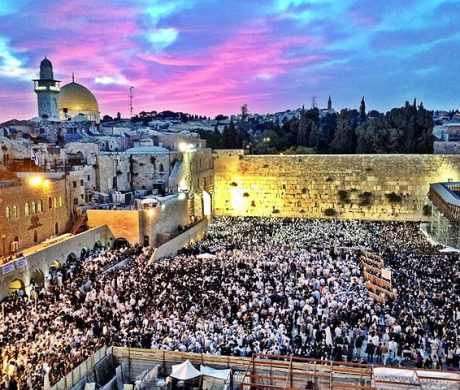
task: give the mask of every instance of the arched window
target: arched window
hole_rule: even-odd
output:
[[[35,214],[36,212],[36,203],[37,202],[33,201],[31,203],[31,214]]]
[[[28,202],[26,202],[24,208],[24,210],[25,216],[29,216],[30,214],[30,206]]]
[[[62,195],[59,195],[59,207],[62,207],[63,205],[63,200]]]
[[[37,211],[38,213],[42,213],[43,211],[43,203],[41,199],[37,202]]]
[[[13,208],[13,218],[19,218],[19,209],[17,205],[14,205]]]
[[[6,220],[10,220],[11,218],[11,213],[10,208],[8,205],[5,209],[5,214]]]
[[[58,222],[56,222],[54,228],[54,234],[57,235],[58,235],[59,231],[59,227]]]
[[[34,230],[34,243],[37,243],[38,241],[38,235],[37,230]]]
[[[53,200],[53,207],[55,208],[59,207],[57,205],[57,197],[54,197]]]
[[[52,201],[52,197],[49,197],[49,209],[52,209],[53,204]]]

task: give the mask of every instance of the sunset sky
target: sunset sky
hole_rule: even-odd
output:
[[[0,121],[11,119],[26,119],[37,116],[36,100],[31,79],[37,78],[40,61],[46,56],[52,61],[56,78],[67,84],[75,71],[75,80],[92,90],[99,102],[101,114],[128,113],[128,84],[135,87],[134,112],[167,109],[211,116],[236,113],[242,104],[247,103],[250,112],[265,113],[311,105],[312,97],[316,95],[318,106],[324,107],[330,93],[334,108],[358,108],[361,97],[365,96],[368,109],[387,110],[415,97],[430,109],[459,109],[460,85],[460,2],[432,0],[182,0],[0,0]]]

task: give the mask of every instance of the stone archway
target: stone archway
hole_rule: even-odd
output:
[[[128,240],[127,240],[123,237],[118,237],[120,238],[116,238],[113,245],[114,248],[117,249],[121,248],[125,246],[128,246],[129,244]]]
[[[81,251],[80,255],[80,259],[82,260],[86,259],[86,256],[87,258],[90,252],[90,248],[86,246],[84,246]]]
[[[31,286],[33,283],[35,286],[42,287],[45,285],[45,277],[44,272],[40,269],[35,269],[31,276],[30,282]]]
[[[14,279],[10,284],[9,286],[8,295],[13,295],[17,293],[17,291],[22,290],[25,292],[25,286],[24,282],[20,279]]]
[[[50,272],[55,271],[61,268],[62,266],[61,262],[59,260],[55,260],[52,262],[51,263],[49,267],[49,270]]]
[[[66,263],[72,263],[77,261],[77,257],[75,253],[72,252],[68,254],[66,261]]]

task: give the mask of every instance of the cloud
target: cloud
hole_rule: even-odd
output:
[[[15,78],[26,79],[30,79],[31,73],[29,69],[24,66],[24,61],[20,59],[18,54],[9,46],[9,39],[4,37],[0,37],[0,77]]]
[[[151,43],[153,48],[155,52],[160,52],[175,42],[179,34],[175,28],[164,28],[151,31],[146,34],[147,39]]]
[[[157,26],[160,21],[165,19],[178,12],[193,8],[196,2],[195,0],[167,0],[169,1],[161,0],[144,0],[140,2],[145,6],[145,12],[149,15],[154,26]]]
[[[104,76],[99,76],[95,77],[94,82],[98,84],[107,85],[111,84],[124,85],[128,85],[129,83],[127,79],[123,76],[121,75],[117,75],[113,76],[103,75]]]

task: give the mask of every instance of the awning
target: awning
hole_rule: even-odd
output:
[[[186,360],[186,361],[178,365],[173,365],[172,368],[172,372],[170,376],[176,379],[181,380],[187,380],[195,378],[201,376],[201,372],[196,369],[189,360]]]
[[[207,366],[201,365],[200,368],[201,373],[203,376],[207,376],[222,380],[226,382],[229,378],[230,377],[231,369],[215,369]]]

